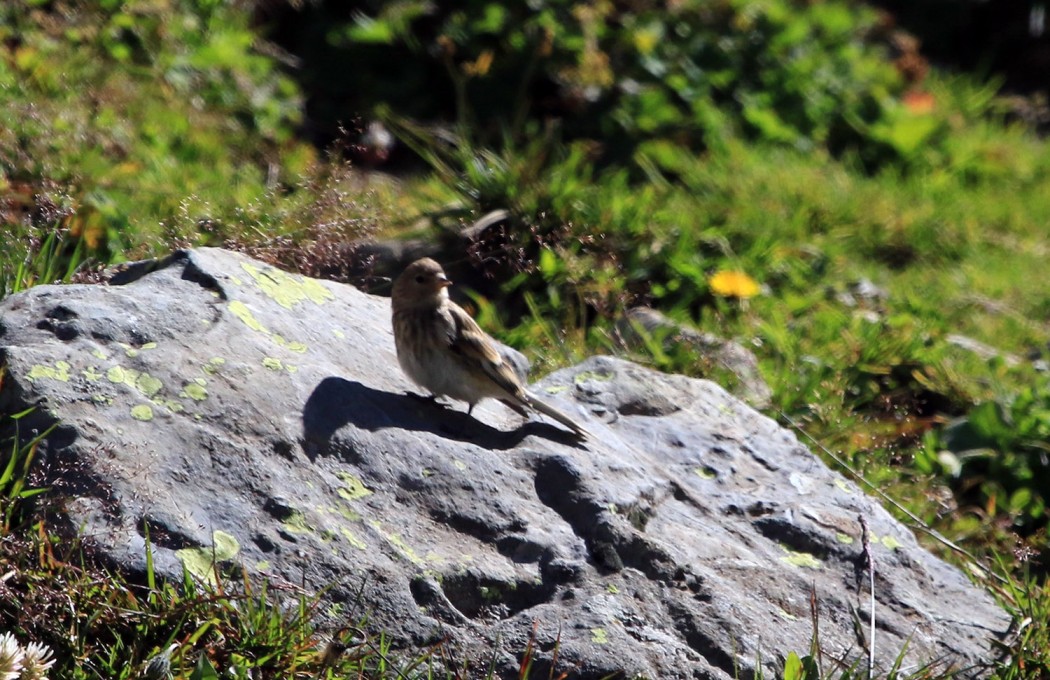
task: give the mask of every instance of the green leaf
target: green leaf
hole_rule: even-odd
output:
[[[783,680],[804,680],[802,661],[799,656],[794,652],[790,652],[786,660],[783,675]]]
[[[560,268],[557,256],[550,248],[545,248],[539,251],[539,269],[546,280],[550,281],[555,278]]]
[[[1009,502],[1009,506],[1011,513],[1020,514],[1024,513],[1031,504],[1033,499],[1031,489],[1027,487],[1023,487],[1016,490],[1010,495]]]
[[[3,473],[0,473],[0,490],[5,490],[13,477],[14,470],[19,456],[17,439],[15,439],[12,449]]]
[[[383,44],[390,45],[394,43],[395,35],[394,31],[389,23],[359,13],[354,16],[353,24],[348,27],[346,34],[351,41],[366,44]]]
[[[204,654],[199,657],[198,663],[190,677],[190,680],[218,680],[219,676],[216,670]]]
[[[1004,411],[998,403],[989,401],[979,404],[969,413],[967,419],[977,435],[986,438],[988,443],[1006,441],[1011,438],[1012,429],[1006,421]]]
[[[915,154],[941,127],[941,123],[938,119],[926,116],[900,115],[889,119],[873,127],[872,132],[873,137],[888,144],[905,157]]]

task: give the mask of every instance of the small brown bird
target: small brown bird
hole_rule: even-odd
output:
[[[528,392],[511,366],[501,357],[495,341],[482,330],[466,311],[448,298],[448,288],[451,284],[438,263],[429,257],[412,262],[395,281],[392,292],[393,330],[399,363],[408,377],[437,396],[445,395],[469,403],[468,414],[481,399],[489,397],[498,399],[523,415],[528,408],[546,415],[571,429],[579,436],[587,436],[587,431],[571,419]]]

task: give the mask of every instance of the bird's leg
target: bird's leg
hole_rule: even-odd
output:
[[[473,407],[475,406],[476,402],[471,402],[468,404],[468,408],[467,415],[471,415]]]

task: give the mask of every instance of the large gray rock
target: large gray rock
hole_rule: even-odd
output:
[[[333,629],[367,612],[371,626],[392,633],[398,646],[422,645],[446,638],[476,668],[495,651],[500,675],[512,678],[535,623],[541,670],[560,636],[558,667],[576,677],[731,678],[778,672],[788,652],[807,653],[813,632],[810,599],[814,593],[823,652],[852,659],[863,655],[854,623],[869,618],[867,595],[857,591],[861,516],[871,529],[876,583],[877,659],[885,670],[902,649],[907,667],[935,660],[961,670],[991,659],[991,639],[1007,630],[1009,619],[985,592],[918,545],[913,535],[852,483],[831,471],[786,431],[709,382],[656,373],[614,358],[598,357],[550,376],[535,388],[595,434],[583,445],[552,423],[522,420],[498,402],[484,402],[468,418],[461,403],[451,408],[414,397],[395,360],[387,301],[345,286],[290,275],[230,252],[202,249],[130,267],[107,285],[42,286],[11,297],[0,304],[0,352],[7,367],[0,404],[3,414],[41,405],[21,428],[61,423],[40,455],[52,490],[53,525],[87,536],[99,557],[130,569],[144,569],[147,529],[159,571],[177,576],[185,566],[207,579],[212,557],[262,577],[326,590]]]

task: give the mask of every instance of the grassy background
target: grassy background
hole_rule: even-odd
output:
[[[93,279],[98,267],[191,245],[229,245],[308,273],[348,271],[348,243],[368,237],[438,236],[493,209],[509,210],[509,227],[494,246],[496,281],[478,291],[478,316],[490,331],[529,354],[539,373],[615,346],[615,322],[629,306],[648,303],[683,323],[741,342],[754,352],[774,395],[768,414],[803,431],[926,523],[970,552],[964,556],[931,539],[928,547],[962,566],[978,559],[1007,580],[985,582],[1022,624],[999,678],[1038,678],[1050,673],[1047,508],[1050,479],[1049,293],[1043,273],[1050,246],[1050,148],[1000,90],[1001,82],[939,71],[878,12],[856,3],[737,0],[673,4],[555,2],[509,9],[496,2],[305,4],[162,0],[148,2],[12,0],[0,8],[0,210],[6,246],[0,253],[0,296],[43,282]],[[135,665],[177,641],[176,665],[190,672],[189,647],[205,649],[217,665],[281,678],[316,672],[324,644],[310,626],[308,599],[297,618],[270,612],[258,590],[138,592],[115,576],[73,569],[29,511],[25,473],[33,449],[13,447],[0,488],[6,498],[3,557],[20,575],[10,586],[48,611],[84,579],[102,579],[89,598],[128,598],[106,619],[108,636],[75,625],[76,607],[58,617],[32,616],[33,608],[3,608],[5,626],[55,646],[64,677],[128,677]],[[651,344],[631,357],[666,370],[730,380],[697,351]],[[323,672],[392,673],[380,640],[350,644],[361,654]],[[360,132],[369,121],[380,121],[399,138],[391,159],[377,169]],[[738,271],[759,285],[754,295],[724,290],[715,275]],[[954,334],[995,348],[991,359],[959,347]],[[172,634],[150,621],[190,610]]]

